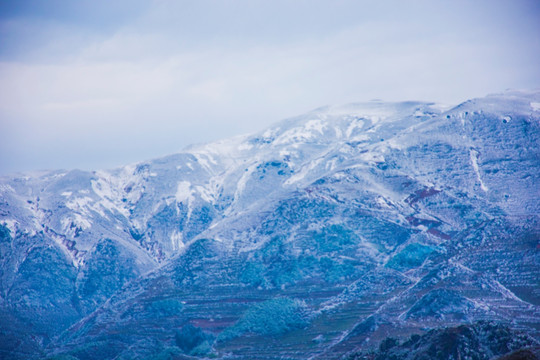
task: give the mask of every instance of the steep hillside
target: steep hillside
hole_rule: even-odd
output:
[[[325,108],[280,123],[260,133],[193,147],[178,154],[109,171],[57,171],[0,179],[0,355],[13,359],[65,354],[81,359],[104,358],[173,358],[187,355],[226,358],[271,359],[340,358],[359,349],[370,349],[389,336],[422,333],[429,329],[484,320],[503,322],[538,339],[540,335],[540,185],[540,93],[512,92],[469,101],[450,109],[419,102],[393,103],[375,102]]]

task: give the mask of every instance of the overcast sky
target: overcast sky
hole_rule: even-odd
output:
[[[108,168],[178,152],[187,145],[260,130],[277,121],[325,105],[377,99],[389,100],[426,100],[452,104],[510,88],[529,89],[540,88],[540,0],[427,0],[423,1],[349,0],[245,0],[142,1],[138,0],[2,0],[0,4],[0,174],[41,169],[93,169]]]

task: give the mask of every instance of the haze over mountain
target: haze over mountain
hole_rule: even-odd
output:
[[[233,359],[324,359],[361,356],[371,349],[403,357],[430,353],[430,347],[415,346],[419,340],[436,343],[447,334],[456,334],[455,347],[441,348],[441,356],[499,356],[526,347],[537,346],[540,339],[540,183],[540,91],[510,91],[446,107],[424,102],[372,102],[322,108],[276,124],[261,132],[191,147],[178,154],[106,171],[51,171],[0,179],[0,355],[7,359],[62,357],[73,359],[126,359],[211,357]],[[384,339],[398,336],[397,343]]]

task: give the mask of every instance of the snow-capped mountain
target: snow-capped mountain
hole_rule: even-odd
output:
[[[0,179],[0,354],[5,358],[45,357],[51,354],[68,354],[79,359],[202,356],[234,358],[338,358],[350,352],[375,346],[387,336],[406,336],[432,328],[484,320],[503,322],[538,339],[540,280],[540,92],[510,92],[465,102],[453,108],[418,102],[390,103],[374,102],[322,108],[278,124],[260,133],[188,148],[182,153],[109,171],[56,171]]]

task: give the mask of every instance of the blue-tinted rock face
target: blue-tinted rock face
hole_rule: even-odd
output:
[[[350,355],[349,360],[356,360],[365,359],[380,360],[393,359],[397,360],[422,359],[438,359],[443,360],[460,359],[488,360],[521,349],[525,353],[532,354],[531,360],[537,358],[534,354],[538,349],[533,348],[538,345],[534,340],[522,333],[514,331],[507,327],[487,322],[478,322],[472,324],[433,330],[422,336],[414,335],[404,341],[400,341],[394,338],[388,338],[381,342],[378,350],[368,353],[355,353]],[[528,357],[517,357],[514,359],[528,359]]]
[[[425,333],[428,329],[486,320],[506,323],[538,340],[540,257],[540,185],[540,94],[519,92],[472,100],[448,110],[426,103],[369,103],[322,109],[280,123],[264,132],[187,149],[182,153],[110,171],[56,171],[0,180],[0,357],[10,359],[57,356],[92,359],[181,358],[185,356],[226,358],[340,358],[351,352],[378,347],[383,338]],[[401,343],[387,340],[384,347]]]

